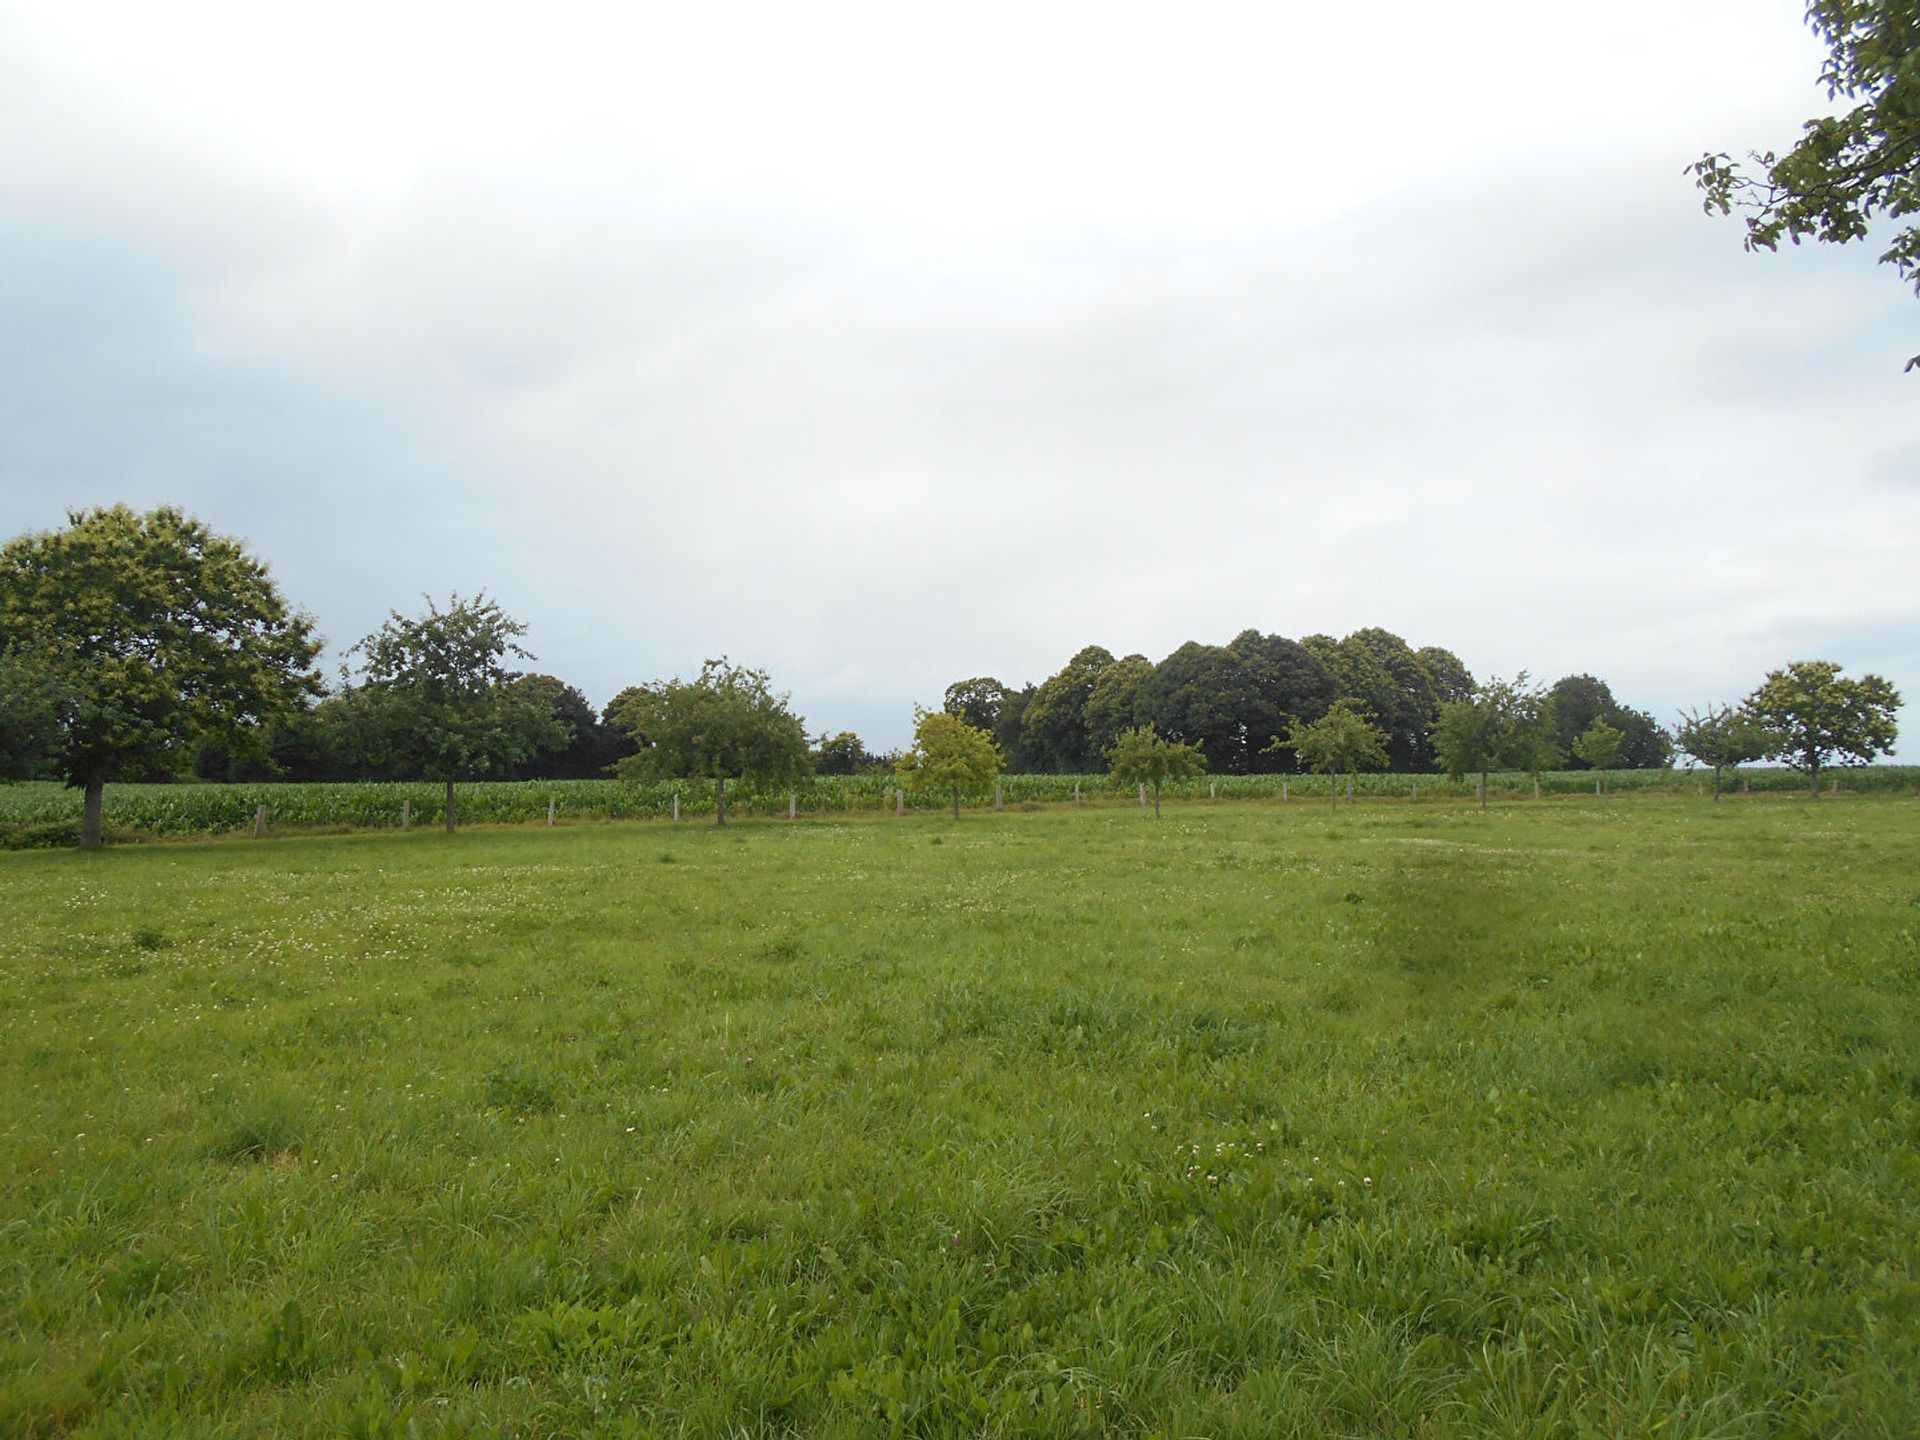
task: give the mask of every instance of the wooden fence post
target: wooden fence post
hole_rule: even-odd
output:
[[[1536,774],[1533,778],[1533,796],[1536,801],[1541,799],[1541,784],[1539,776]]]
[[[787,817],[790,821],[796,818],[797,802],[797,796],[796,792],[790,791]]]
[[[401,828],[405,831],[411,828],[411,799],[403,798],[401,817]]]
[[[254,820],[253,838],[260,839],[266,837],[268,808],[265,804],[259,804],[256,808]]]
[[[895,788],[895,812],[897,816],[905,816],[904,788]]]
[[[550,795],[547,810],[547,824],[548,828],[553,828],[555,824],[556,814],[556,798]]]
[[[1217,782],[1210,782],[1209,792],[1209,797],[1211,801],[1217,801]]]
[[[1143,809],[1147,803],[1146,786],[1144,782],[1140,782],[1138,789],[1138,794],[1139,804]]]
[[[994,801],[993,808],[998,811],[1003,809],[1003,798],[1002,785],[997,781],[994,790]]]
[[[677,823],[680,819],[680,797],[677,791],[672,794],[672,820]]]
[[[1742,795],[1751,793],[1750,778],[1742,776],[1741,791]]]
[[[1476,779],[1476,790],[1478,803],[1483,810],[1486,804],[1487,786],[1484,778]]]
[[[1290,781],[1283,780],[1282,794],[1281,798],[1283,803],[1287,803],[1290,798]]]
[[[1077,780],[1074,785],[1073,798],[1073,802],[1077,808],[1082,802],[1080,785]]]

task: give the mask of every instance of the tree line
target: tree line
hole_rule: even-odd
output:
[[[289,609],[260,561],[175,508],[141,514],[119,506],[70,514],[66,529],[22,536],[0,547],[0,777],[55,777],[83,791],[82,844],[100,843],[105,782],[196,773],[209,778],[432,779],[446,784],[446,828],[454,829],[457,779],[599,777],[710,780],[723,825],[729,781],[795,782],[807,774],[889,769],[905,788],[959,796],[1009,771],[1097,772],[1154,789],[1185,774],[1445,768],[1452,774],[1584,765],[1598,770],[1669,763],[1674,745],[1719,772],[1750,759],[1775,758],[1808,770],[1816,794],[1821,768],[1891,753],[1899,695],[1879,676],[1848,680],[1832,662],[1803,662],[1774,673],[1742,704],[1686,713],[1671,738],[1651,717],[1618,704],[1603,681],[1581,674],[1538,688],[1519,678],[1478,682],[1449,650],[1417,649],[1380,628],[1296,641],[1248,629],[1224,647],[1186,643],[1158,664],[1088,646],[1044,682],[1016,690],[983,676],[948,686],[941,711],[917,710],[914,746],[902,756],[874,756],[852,732],[813,739],[764,671],[710,659],[697,676],[629,686],[598,715],[580,692],[555,677],[517,670],[525,627],[484,594],[399,614],[350,648],[339,684],[329,692],[314,666],[321,648],[310,618]]]
[[[1102,769],[1120,733],[1146,725],[1170,741],[1195,747],[1210,774],[1292,773],[1311,768],[1284,738],[1296,722],[1315,723],[1344,700],[1380,732],[1384,756],[1379,769],[1429,773],[1440,763],[1437,732],[1445,705],[1476,694],[1475,678],[1453,652],[1439,647],[1412,648],[1400,635],[1370,627],[1339,639],[1317,634],[1297,640],[1248,628],[1223,646],[1188,641],[1156,664],[1136,653],[1117,659],[1102,646],[1086,646],[1047,680],[1015,689],[990,676],[961,680],[946,688],[943,709],[992,735],[1012,773],[1083,773]],[[1619,703],[1605,681],[1583,674],[1565,676],[1544,691],[1542,713],[1557,766],[1586,768],[1575,742],[1599,719],[1621,732],[1618,768],[1650,768],[1671,763],[1674,742],[1651,715]]]

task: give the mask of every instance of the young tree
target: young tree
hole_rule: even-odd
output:
[[[1818,796],[1820,771],[1826,764],[1864,764],[1891,752],[1898,733],[1894,715],[1903,701],[1894,686],[1872,673],[1855,680],[1844,678],[1837,663],[1807,660],[1770,673],[1745,704],[1747,712],[1766,735],[1766,754],[1808,774],[1811,795]]]
[[[637,753],[620,762],[616,772],[624,779],[710,778],[715,784],[717,825],[726,824],[726,785],[729,779],[774,783],[798,780],[810,772],[810,754],[804,721],[789,709],[789,696],[773,693],[767,672],[733,664],[725,657],[707,660],[695,680],[675,679],[623,690],[607,707],[607,720],[630,734],[639,748]]]
[[[1589,768],[1600,773],[1596,783],[1604,787],[1604,772],[1611,769],[1617,759],[1625,736],[1623,731],[1607,723],[1604,719],[1596,718],[1588,729],[1573,742],[1572,750],[1575,755],[1586,762]]]
[[[1723,771],[1763,758],[1768,749],[1768,737],[1745,710],[1726,705],[1708,707],[1704,713],[1691,710],[1681,712],[1673,734],[1682,751],[1713,770],[1713,798],[1717,801],[1721,796]]]
[[[140,515],[124,505],[69,513],[66,529],[18,537],[0,549],[0,648],[24,657],[58,688],[57,720],[51,758],[55,771],[84,793],[82,844],[94,848],[101,843],[104,784],[115,776],[156,770],[185,771],[203,742],[217,739],[243,749],[255,743],[267,723],[290,714],[320,687],[312,665],[320,647],[308,618],[288,610],[266,568],[239,544],[170,506]]]
[[[1150,725],[1120,731],[1108,754],[1112,781],[1129,787],[1144,783],[1152,784],[1155,818],[1159,818],[1162,785],[1164,781],[1200,775],[1206,772],[1205,758],[1195,746],[1167,741]]]
[[[1339,773],[1353,774],[1361,765],[1384,767],[1390,762],[1384,733],[1370,721],[1354,700],[1344,697],[1334,702],[1323,716],[1311,722],[1294,719],[1284,740],[1275,735],[1268,749],[1289,749],[1312,770],[1330,776],[1330,806],[1337,807],[1337,786],[1333,782]]]
[[[457,823],[455,784],[459,778],[485,776],[543,750],[564,748],[570,737],[554,714],[549,696],[506,668],[507,657],[534,658],[516,642],[527,628],[482,594],[465,601],[455,593],[443,611],[428,598],[426,614],[410,618],[393,611],[382,629],[352,647],[363,659],[363,682],[342,706],[343,718],[358,731],[358,749],[374,761],[445,782],[445,829],[452,835]]]
[[[897,761],[896,772],[906,790],[915,793],[946,790],[951,793],[954,818],[959,820],[961,788],[976,788],[991,784],[1004,768],[1004,756],[989,734],[952,714],[915,708],[916,726],[913,747]]]
[[[1442,704],[1433,739],[1437,759],[1456,784],[1465,774],[1478,773],[1481,809],[1486,809],[1487,778],[1493,769],[1515,766],[1532,770],[1549,763],[1557,751],[1553,744],[1547,697],[1529,685],[1525,670],[1510,682],[1493,677],[1465,697]]]
[[[1763,173],[1757,178],[1742,172],[1726,153],[1708,153],[1691,167],[1709,213],[1744,212],[1747,250],[1776,250],[1780,239],[1844,243],[1864,238],[1882,218],[1897,219],[1920,211],[1920,23],[1911,4],[1889,0],[1809,0],[1805,19],[1830,52],[1819,77],[1830,98],[1860,101],[1844,113],[1806,121],[1799,144],[1782,157],[1770,151],[1750,156]],[[1895,230],[1880,260],[1920,289],[1920,227],[1909,225]]]

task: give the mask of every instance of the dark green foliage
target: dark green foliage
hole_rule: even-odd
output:
[[[1006,687],[992,677],[976,677],[951,684],[945,691],[942,708],[948,713],[957,716],[976,728],[993,734],[1000,724],[1009,693]]]
[[[812,744],[811,761],[813,774],[825,776],[849,776],[889,768],[889,761],[868,751],[860,737],[852,732],[844,731],[832,736],[822,735]]]
[[[529,674],[514,682],[547,706],[551,715],[567,738],[564,746],[546,749],[508,768],[509,779],[589,779],[609,776],[616,762],[634,752],[632,742],[623,732],[605,723],[578,689],[550,675]]]
[[[1099,758],[1089,736],[1086,707],[1096,682],[1116,661],[1110,652],[1098,645],[1082,648],[1063,669],[1042,683],[1022,709],[1022,743],[1041,769],[1062,773],[1080,773],[1097,766]]]
[[[1211,772],[1241,774],[1253,770],[1252,755],[1267,736],[1249,730],[1250,719],[1269,712],[1254,673],[1241,655],[1227,647],[1186,642],[1161,662],[1140,689],[1136,718],[1172,741],[1197,747]]]
[[[1720,798],[1724,774],[1729,770],[1765,757],[1769,738],[1745,709],[1722,705],[1709,707],[1704,711],[1683,711],[1674,730],[1674,739],[1679,750],[1712,769],[1713,774],[1713,797]]]
[[[0,648],[0,780],[54,778],[55,748],[59,740],[61,716],[66,694],[53,670],[25,647]]]
[[[1590,768],[1588,762],[1575,751],[1576,742],[1600,719],[1621,733],[1621,744],[1614,764],[1631,770],[1669,765],[1673,751],[1671,739],[1650,715],[1618,703],[1607,683],[1587,674],[1562,677],[1547,691],[1556,747],[1571,768]]]

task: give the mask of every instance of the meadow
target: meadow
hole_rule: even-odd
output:
[[[417,826],[442,822],[445,788],[436,782],[327,782],[323,783],[115,783],[106,789],[105,812],[109,839],[129,840],[228,833],[251,829],[259,806],[267,807],[269,829],[281,832],[401,827],[404,805]],[[550,808],[560,820],[667,819],[678,800],[683,818],[713,818],[713,785],[687,780],[640,783],[602,780],[468,781],[457,786],[457,811],[462,822],[505,824],[544,820]],[[727,789],[730,815],[785,816],[790,798],[807,817],[849,818],[893,811],[897,781],[888,772],[838,777],[812,777],[795,786],[733,782]],[[57,782],[0,785],[0,849],[77,844],[82,796]],[[1168,798],[1308,802],[1329,799],[1325,775],[1209,775],[1169,783]],[[1021,806],[1128,799],[1105,775],[1007,775],[1000,781],[1003,804]],[[1446,800],[1475,795],[1476,777],[1452,783],[1443,775],[1365,773],[1351,777],[1352,793],[1363,799]],[[1529,774],[1505,771],[1489,777],[1490,795],[1515,799],[1533,796],[1536,777],[1542,796],[1591,796],[1597,779],[1590,770]],[[1682,769],[1611,771],[1603,781],[1608,794],[1711,792],[1711,776]],[[1833,771],[1821,788],[1837,781],[1847,793],[1911,794],[1920,789],[1920,766],[1877,765]],[[1782,767],[1750,767],[1730,774],[1726,788],[1769,794],[1805,793],[1805,777]],[[937,812],[948,806],[947,794],[930,792],[906,797],[907,809]],[[991,803],[990,787],[964,794],[973,807]],[[1346,795],[1350,778],[1339,778],[1339,793]]]
[[[1171,804],[1160,823],[1131,805],[698,824],[570,824],[165,843],[0,857],[0,1435],[35,1436],[1452,1436],[1912,1437],[1920,1422],[1920,800],[1888,794],[1821,799],[1649,793],[1506,803]]]

